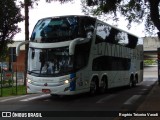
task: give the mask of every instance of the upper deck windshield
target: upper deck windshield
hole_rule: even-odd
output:
[[[79,37],[83,37],[83,38],[87,37],[87,33],[88,29],[92,29],[93,32],[95,21],[95,19],[88,17],[82,16],[84,17],[72,16],[65,16],[63,17],[59,17],[47,18],[39,20],[34,29],[32,33],[31,38],[30,40],[34,42],[50,43],[59,42],[65,41],[72,40]]]

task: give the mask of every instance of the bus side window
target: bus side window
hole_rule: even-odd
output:
[[[86,37],[90,39],[91,38],[92,38],[94,30],[94,28],[91,24],[91,26],[88,26],[85,31],[86,31]]]
[[[128,34],[128,45],[127,43],[126,47],[131,48],[135,49],[134,48],[136,47],[138,40],[139,39],[133,36]]]
[[[85,59],[83,55],[82,54],[82,53],[78,54],[76,56],[76,69],[82,68],[85,64],[85,60],[83,59]]]
[[[108,39],[105,39],[110,35],[111,27],[102,23],[98,23],[97,25],[96,32],[96,38],[95,43],[97,44],[103,42],[108,42]]]
[[[86,17],[84,17],[80,19],[79,26],[79,36],[82,37],[87,38],[91,38],[93,34],[94,30],[95,23],[95,19],[93,19]]]
[[[110,30],[109,36],[106,37],[105,40],[106,41],[110,43],[112,43],[117,44],[118,42],[119,41],[115,39],[119,31],[113,28]]]
[[[75,49],[75,67],[76,69],[80,69],[84,67],[88,64],[89,56],[90,51],[89,53],[90,50],[91,42],[90,40],[89,42],[77,45]]]

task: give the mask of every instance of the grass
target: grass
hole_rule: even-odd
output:
[[[26,86],[22,85],[18,86],[17,87],[17,92],[16,90],[16,86],[3,88],[1,89],[0,87],[0,97],[3,97],[17,95],[25,95],[26,93]]]

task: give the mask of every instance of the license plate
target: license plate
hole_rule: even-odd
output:
[[[42,92],[45,93],[50,93],[51,92],[50,89],[42,89]]]

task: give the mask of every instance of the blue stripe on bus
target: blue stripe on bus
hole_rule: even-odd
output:
[[[75,91],[76,87],[76,82],[75,77],[76,79],[76,75],[77,74],[73,73],[71,74],[70,75],[70,80],[71,78],[70,87],[70,91]]]

